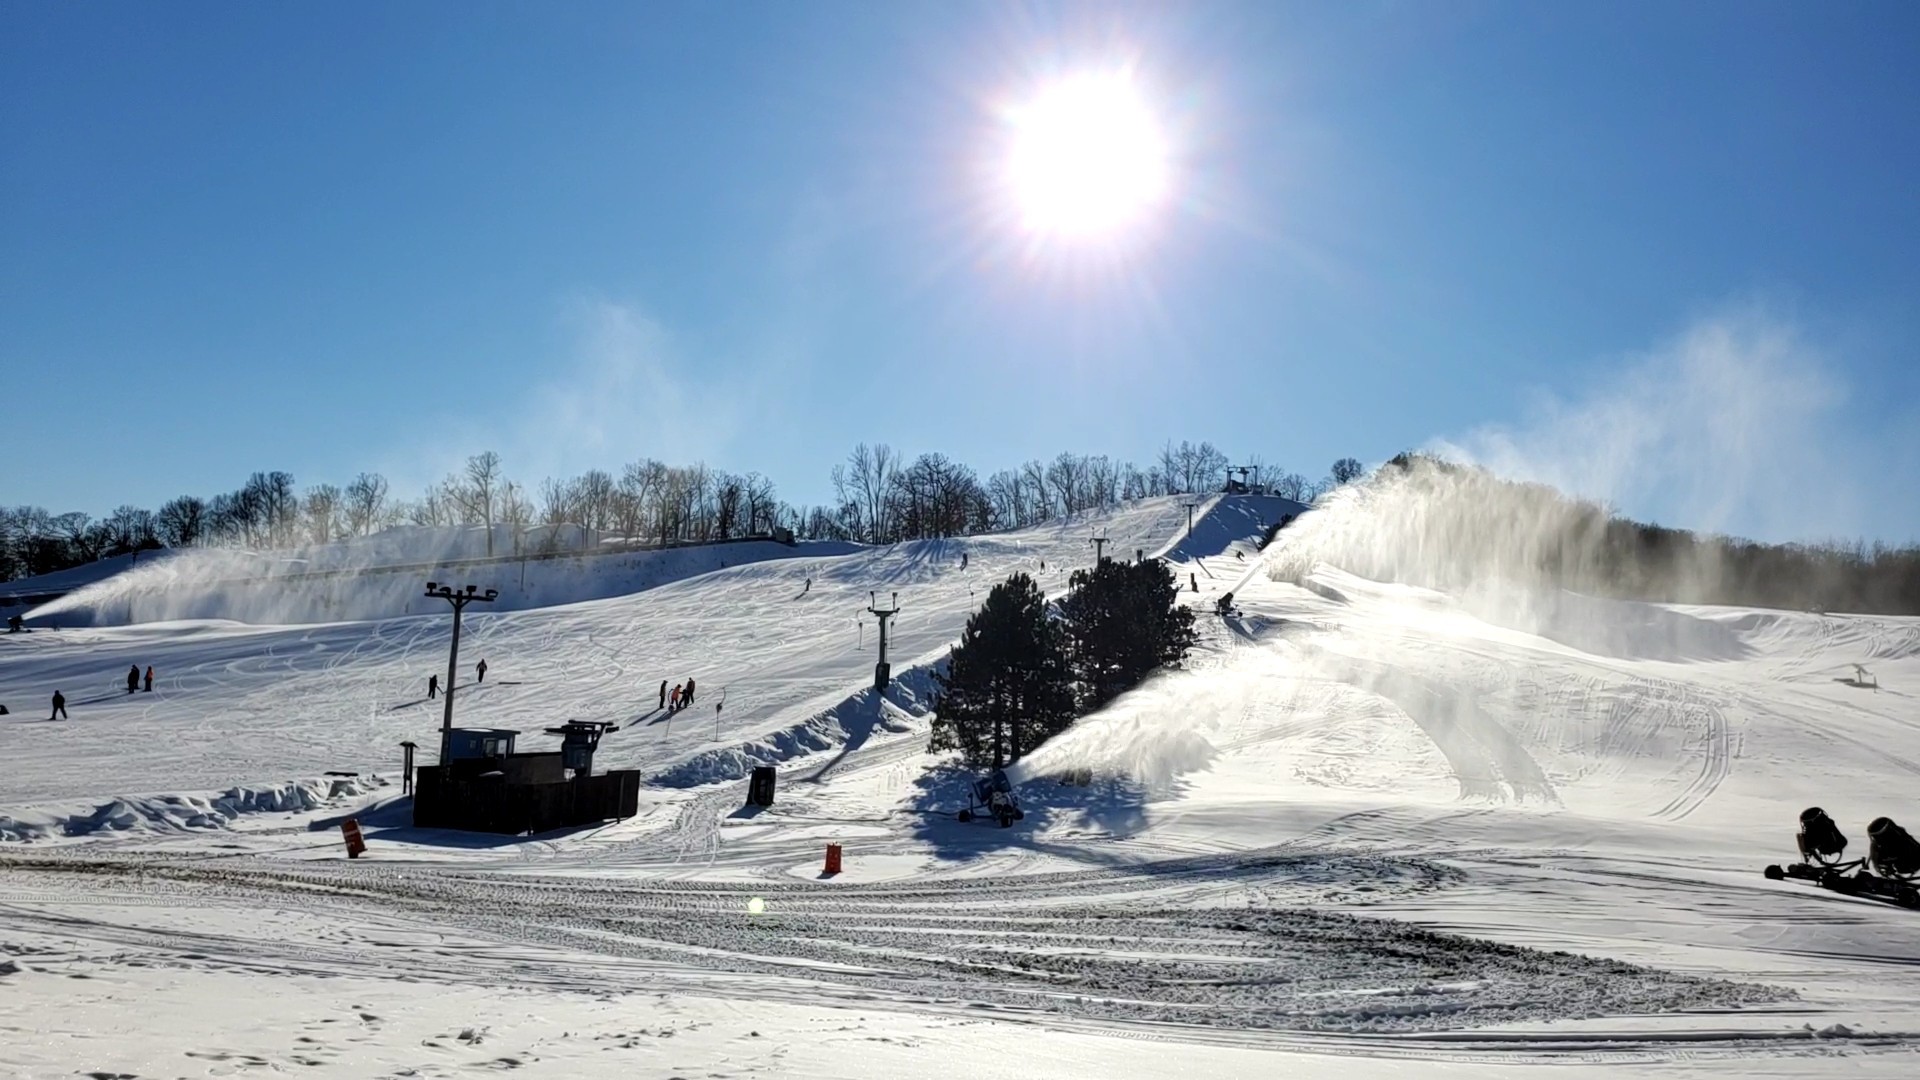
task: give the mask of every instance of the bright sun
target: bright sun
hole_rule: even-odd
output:
[[[1160,125],[1129,77],[1123,74],[1086,74],[1054,82],[1008,114],[1012,136],[1004,176],[1026,228],[1036,232],[1080,236],[1110,235],[1140,220],[1166,197],[1170,179],[1169,146]]]

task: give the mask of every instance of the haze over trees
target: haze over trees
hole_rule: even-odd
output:
[[[528,486],[510,477],[502,457],[486,450],[411,499],[395,495],[386,477],[365,471],[340,487],[326,482],[300,489],[287,471],[254,472],[232,492],[175,497],[153,510],[124,504],[102,518],[32,506],[0,506],[0,582],[46,574],[116,555],[166,548],[225,547],[265,550],[365,537],[394,526],[486,526],[486,550],[507,556],[557,550],[581,527],[597,538],[656,545],[721,541],[790,529],[797,538],[889,543],[1025,527],[1143,497],[1219,491],[1232,460],[1210,442],[1168,442],[1148,465],[1071,452],[986,474],[936,452],[909,458],[885,444],[860,444],[830,472],[831,502],[798,506],[785,502],[763,474],[640,459],[613,473],[597,469]],[[1340,458],[1318,482],[1253,455],[1239,459],[1271,493],[1309,504],[1335,488],[1384,483],[1416,466],[1471,476],[1475,494],[1422,514],[1423,529],[1486,539],[1485,569],[1501,569],[1509,513],[1554,515],[1581,537],[1602,537],[1577,559],[1536,553],[1526,556],[1566,588],[1621,598],[1920,615],[1920,546],[1853,543],[1767,544],[1636,522],[1542,486],[1517,484],[1423,455],[1402,454],[1371,476],[1356,458]]]
[[[790,530],[799,538],[887,543],[1015,528],[1140,497],[1219,490],[1228,458],[1209,442],[1167,444],[1146,468],[1100,455],[1062,454],[1048,462],[1034,461],[981,478],[973,468],[935,452],[909,459],[885,444],[860,444],[829,474],[835,499],[827,505],[796,506],[780,500],[772,481],[757,471],[737,473],[703,464],[675,465],[646,457],[612,472],[595,469],[573,477],[548,477],[531,488],[510,477],[500,454],[486,450],[410,499],[396,496],[384,475],[362,472],[344,485],[321,483],[301,489],[287,471],[255,472],[238,489],[209,496],[181,495],[153,511],[125,505],[101,520],[80,512],[54,514],[34,506],[0,507],[0,582],[49,573],[111,556],[146,550],[203,546],[263,550],[365,537],[394,526],[483,526],[490,555],[556,549],[564,526],[578,526],[599,537],[654,544],[713,542]],[[510,551],[496,550],[497,534],[513,546]]]

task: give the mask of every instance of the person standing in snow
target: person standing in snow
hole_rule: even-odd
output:
[[[487,669],[487,662],[483,659],[478,662],[476,670],[477,674],[477,682],[484,682]]]
[[[153,684],[154,674],[153,666],[149,665],[145,670],[144,679],[144,692],[151,692]]]
[[[437,698],[438,686],[438,676],[435,674],[429,677],[428,691],[430,700]]]
[[[966,552],[962,552],[960,562],[960,566],[963,571],[968,567],[968,555]]]
[[[140,678],[140,671],[138,665],[134,665],[130,667],[127,677],[127,692],[130,694],[135,693],[138,689]]]
[[[680,707],[681,701],[681,686],[677,684],[672,689],[669,698],[669,712],[677,711]]]
[[[692,705],[694,698],[695,683],[693,679],[689,678],[685,685],[685,690],[682,699],[682,705]]]
[[[56,719],[65,720],[69,719],[66,708],[66,700],[61,692],[56,690],[52,697],[52,703],[53,711],[49,718],[50,721]]]
[[[666,680],[662,680],[659,689],[659,703],[658,708],[663,710],[667,707],[668,695],[668,684]]]

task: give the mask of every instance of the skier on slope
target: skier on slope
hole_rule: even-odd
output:
[[[663,710],[667,707],[668,697],[668,682],[662,679],[659,689],[659,703],[658,708]]]
[[[438,678],[437,674],[432,674],[429,679],[428,688],[429,700],[437,699],[438,691]]]
[[[487,662],[482,658],[477,665],[477,682],[484,682],[487,669]]]
[[[690,676],[685,685],[685,689],[682,699],[683,706],[692,704],[694,699],[695,681]]]
[[[66,700],[61,692],[56,690],[52,697],[52,712],[48,720],[58,719],[65,720],[69,719],[66,708]]]
[[[677,711],[681,706],[681,697],[682,693],[680,684],[676,684],[672,689],[669,698],[669,712]]]
[[[130,694],[135,693],[138,689],[140,678],[140,671],[138,665],[134,665],[130,667],[127,677],[127,692]]]
[[[151,692],[153,687],[154,671],[153,667],[149,665],[144,672],[144,692]]]

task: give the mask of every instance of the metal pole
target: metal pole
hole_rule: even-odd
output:
[[[476,586],[468,585],[463,592],[428,581],[426,595],[447,600],[453,606],[454,620],[449,655],[440,752],[440,765],[448,765],[449,735],[453,721],[455,682],[457,675],[457,657],[464,606],[474,601],[491,602],[497,598],[498,591],[490,588],[481,593]]]
[[[460,637],[462,614],[465,604],[464,597],[455,597],[451,599],[453,607],[454,617],[448,668],[447,683],[444,689],[443,732],[450,730],[452,726],[454,699],[454,686],[457,670],[457,655]]]

